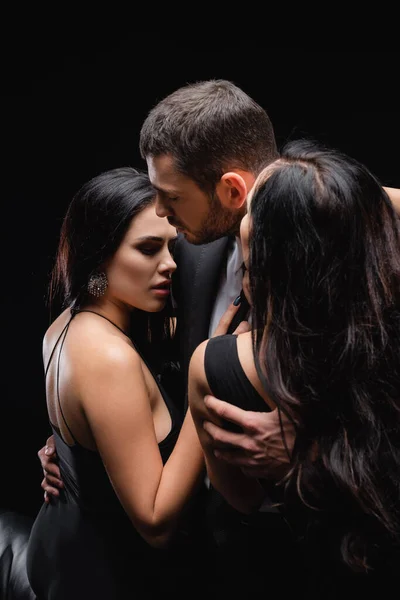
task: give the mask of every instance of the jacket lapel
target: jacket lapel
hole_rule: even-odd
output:
[[[221,271],[225,263],[226,255],[229,245],[229,237],[224,237],[212,243],[200,246],[195,246],[183,240],[179,240],[179,247],[175,256],[178,267],[173,285],[176,290],[177,312],[178,328],[180,340],[180,359],[186,381],[191,355],[197,346],[204,340],[208,338],[208,332],[212,308],[216,297]]]
[[[202,251],[199,258],[195,275],[191,302],[188,316],[191,321],[189,345],[188,344],[189,357],[200,343],[208,337],[211,315],[218,291],[221,271],[225,264],[226,254],[229,244],[229,238],[224,238],[202,247]]]

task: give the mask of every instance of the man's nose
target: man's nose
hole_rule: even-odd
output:
[[[174,214],[166,203],[157,198],[156,201],[155,206],[155,210],[158,217],[164,217],[171,216]]]

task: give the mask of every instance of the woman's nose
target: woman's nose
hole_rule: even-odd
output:
[[[177,266],[174,260],[170,254],[169,256],[161,265],[161,271],[167,271],[170,275],[176,270]]]

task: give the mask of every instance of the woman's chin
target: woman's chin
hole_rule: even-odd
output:
[[[146,310],[146,312],[154,313],[162,311],[166,305],[167,301],[165,300],[161,300],[156,303],[155,302],[149,303],[148,307],[144,310]]]

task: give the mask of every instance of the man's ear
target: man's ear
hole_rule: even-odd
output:
[[[221,204],[225,207],[231,210],[239,210],[246,202],[247,195],[254,182],[254,176],[247,172],[238,172],[232,171],[223,174],[216,187],[216,191]]]

